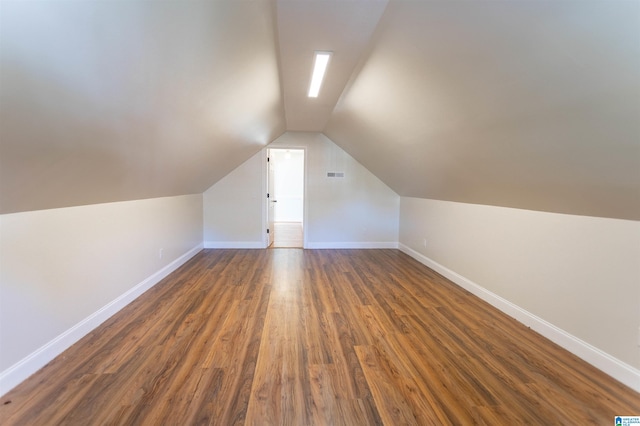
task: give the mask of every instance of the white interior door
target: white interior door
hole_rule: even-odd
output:
[[[270,163],[275,171],[274,191],[277,195],[277,204],[275,210],[275,223],[286,222],[290,223],[295,222],[302,224],[304,215],[304,150],[300,149],[272,149],[270,155]],[[279,238],[275,238],[277,245]],[[278,226],[278,230],[282,229]]]
[[[267,206],[267,213],[268,217],[267,222],[268,242],[268,246],[272,245],[274,241],[275,225],[274,227],[275,209],[275,204],[278,200],[275,196],[274,173],[274,168],[272,163],[270,161],[271,151],[270,148],[267,152],[267,200],[266,198]]]

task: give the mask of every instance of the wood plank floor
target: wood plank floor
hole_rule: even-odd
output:
[[[0,400],[0,423],[4,425],[213,424],[281,425],[456,424],[612,425],[614,415],[640,414],[640,395],[627,388],[398,251],[394,250],[205,250]]]
[[[300,222],[274,222],[274,241],[270,248],[303,248],[303,224]]]

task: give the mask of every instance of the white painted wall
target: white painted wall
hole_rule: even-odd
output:
[[[598,349],[623,363],[618,370],[626,370],[616,377],[639,389],[640,350],[639,345],[640,309],[640,222],[552,213],[402,197],[400,212],[400,247],[416,257],[435,262],[436,267],[444,267],[462,282],[469,281],[596,348],[595,353],[566,338],[563,346],[575,346],[574,353],[598,365]],[[605,365],[599,366],[615,377],[617,373]],[[540,331],[544,334],[546,325]]]
[[[355,248],[397,247],[398,235],[399,196],[344,151],[321,133],[288,132],[270,144],[267,148],[300,148],[305,150],[306,169],[304,227],[306,248],[344,247]],[[266,227],[263,221],[263,196],[266,192],[265,175],[265,153],[257,154],[210,188],[204,194],[204,235],[205,247],[248,247],[259,248],[265,246]],[[345,178],[327,178],[327,172],[344,172]]]
[[[0,215],[0,395],[38,369],[194,254],[202,248],[202,194],[190,195]],[[162,259],[158,254],[163,248]]]
[[[397,247],[398,234],[399,196],[353,158],[321,133],[287,132],[270,144],[269,148],[305,148],[306,167],[305,214],[304,225],[306,248],[345,247],[359,248],[380,247]],[[327,172],[344,172],[344,178],[328,178]]]
[[[304,182],[304,150],[285,150],[273,149],[270,155],[270,164],[274,169],[274,193],[277,199],[275,206],[274,216],[275,222],[303,222]]]
[[[262,213],[264,197],[266,193],[263,186],[263,175],[266,169],[263,163],[265,153],[259,152],[238,167],[203,193],[204,221],[204,246],[208,248],[264,248]]]

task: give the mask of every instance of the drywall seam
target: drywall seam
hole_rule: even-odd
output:
[[[0,374],[0,395],[4,395],[20,383],[36,372],[64,351],[100,325],[123,308],[177,269],[203,249],[201,243],[147,278],[95,312],[7,369]]]
[[[399,249],[423,264],[444,276],[458,285],[525,325],[597,368],[636,391],[640,392],[640,370],[633,367],[578,338],[497,295],[459,274],[399,242]]]

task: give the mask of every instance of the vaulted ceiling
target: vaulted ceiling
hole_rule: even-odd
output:
[[[285,131],[322,131],[400,195],[614,218],[640,220],[640,1],[482,1],[442,0],[422,1],[331,0],[181,1],[0,1],[0,6],[0,213],[4,213],[202,192]],[[334,52],[320,96],[313,100],[306,96],[315,49]]]

